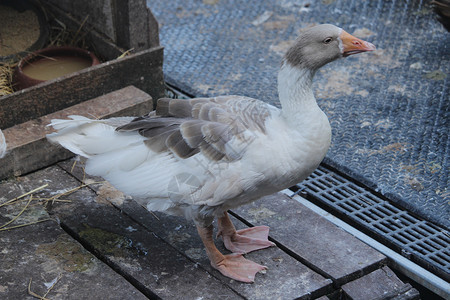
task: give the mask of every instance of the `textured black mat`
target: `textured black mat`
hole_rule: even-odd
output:
[[[436,20],[428,1],[348,1],[344,0],[300,1],[281,0],[277,1],[259,0],[236,1],[226,0],[163,0],[147,2],[160,23],[161,44],[165,47],[165,75],[168,82],[192,95],[198,96],[228,94],[239,94],[254,97],[277,105],[276,76],[282,55],[302,27],[320,23],[332,23],[342,27],[350,33],[374,43],[378,49],[375,53],[360,54],[328,65],[317,74],[314,89],[320,106],[327,113],[333,128],[333,143],[326,159],[327,163],[373,188],[409,210],[446,227],[450,227],[449,155],[449,140],[450,36]]]

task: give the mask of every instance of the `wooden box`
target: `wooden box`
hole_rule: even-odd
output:
[[[165,91],[163,72],[163,49],[159,44],[157,24],[150,11],[146,6],[145,0],[132,0],[120,1],[106,0],[92,1],[47,0],[38,2],[43,5],[48,18],[56,18],[67,26],[75,30],[83,27],[86,31],[86,41],[94,48],[97,55],[105,59],[104,63],[70,74],[54,79],[0,98],[0,127],[5,133],[7,145],[8,139],[6,132],[13,127],[30,122],[34,124],[40,124],[40,118],[104,95],[129,86],[133,86],[149,95],[148,101],[162,97]],[[20,175],[48,165],[55,162],[50,153],[42,157],[40,164],[30,164],[22,159],[14,158],[17,148],[8,147],[6,156],[0,160],[0,179],[13,175]],[[110,114],[120,115],[120,111],[137,114],[146,114],[152,105],[140,105],[132,110],[118,107],[116,112],[113,106]],[[24,140],[15,142],[16,147],[25,147],[28,142],[25,134],[21,136]],[[133,54],[119,58],[125,51],[134,48]],[[111,8],[102,10],[101,16],[95,16],[99,6]],[[79,8],[82,7],[90,13],[88,18],[82,19],[81,15],[86,13]],[[112,29],[98,21],[114,25]],[[89,107],[82,110],[86,113],[90,112]],[[11,163],[5,163],[14,161],[14,165],[11,170]],[[112,38],[110,32],[116,33]],[[94,21],[89,24],[89,18]],[[104,28],[103,32],[97,30]],[[91,111],[94,118],[95,112]],[[104,21],[108,19],[113,21]]]

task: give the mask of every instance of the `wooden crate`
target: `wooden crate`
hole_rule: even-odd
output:
[[[59,8],[53,4],[59,1],[47,0],[41,2],[49,18],[56,18],[62,22],[68,27],[76,30],[81,27],[87,29],[86,38],[87,43],[92,46],[98,56],[107,60],[98,65],[42,83],[0,98],[0,128],[6,133],[10,129],[30,122],[36,125],[47,126],[39,119],[73,106],[85,103],[89,105],[87,101],[124,88],[128,86],[133,86],[149,95],[148,102],[164,96],[165,88],[162,68],[163,64],[163,48],[159,46],[158,31],[156,22],[148,9],[140,9],[140,6],[145,5],[145,0],[133,0],[121,1],[121,5],[115,6],[111,5],[115,28],[120,28],[114,40],[104,33],[96,31],[99,26],[87,24],[81,26],[84,20],[75,18],[76,14],[70,11],[65,11],[60,8],[70,1],[60,1]],[[13,152],[9,146],[7,155],[0,161],[0,165],[3,170],[0,175],[0,179],[13,175],[20,175],[56,162],[48,153],[39,164],[30,163],[23,159],[18,160],[13,157],[18,145],[24,149],[31,149],[25,134],[21,135],[24,139],[20,141],[14,140],[15,147]],[[111,101],[112,109],[110,114],[120,115],[120,111],[142,114],[146,113],[153,106],[141,105],[139,109],[127,109]],[[139,51],[119,59],[119,56],[131,46]],[[6,160],[15,161],[13,169],[5,170],[7,164]],[[100,5],[95,1],[84,1],[87,8],[93,5]],[[142,21],[146,24],[148,30],[143,33]],[[101,0],[101,4],[113,0]],[[81,110],[88,112],[90,107]],[[93,20],[102,19],[93,17]],[[141,15],[136,15],[140,11]]]

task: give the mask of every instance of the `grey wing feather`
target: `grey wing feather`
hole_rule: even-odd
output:
[[[227,153],[227,144],[234,137],[245,141],[245,132],[249,130],[265,133],[265,121],[270,115],[271,108],[263,102],[248,97],[234,96],[225,96],[216,98],[174,99],[166,98],[158,99],[157,110],[144,117],[137,118],[125,125],[118,127],[116,131],[136,131],[148,139],[145,143],[152,151],[161,152],[168,151],[182,158],[188,158],[200,152],[210,159],[215,161],[224,160],[230,161],[237,158],[234,154]]]

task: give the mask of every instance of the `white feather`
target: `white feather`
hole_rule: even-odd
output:
[[[7,146],[5,137],[1,129],[0,132],[0,159],[4,157],[6,154],[7,150]]]

